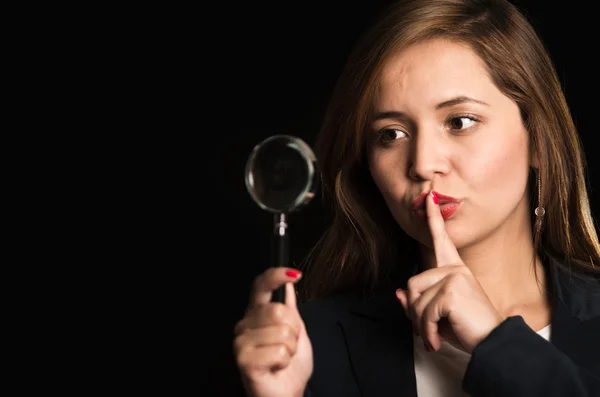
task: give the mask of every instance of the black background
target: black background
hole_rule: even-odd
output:
[[[209,392],[200,395],[221,396],[242,396],[241,386],[232,353],[233,325],[243,316],[252,279],[269,264],[269,240],[273,216],[259,209],[247,193],[244,182],[244,165],[254,145],[274,134],[295,134],[312,146],[330,93],[351,47],[363,29],[388,1],[350,1],[225,4],[219,12],[212,11],[203,18],[206,23],[214,18],[219,28],[211,28],[206,36],[207,61],[216,73],[211,76],[204,74],[205,84],[216,88],[206,100],[211,104],[200,110],[202,120],[212,120],[211,127],[199,132],[206,141],[202,157],[209,161],[202,167],[202,176],[211,182],[201,186],[201,195],[210,201],[199,203],[201,222],[199,226],[201,245],[198,267],[201,271],[199,315],[201,332],[197,340],[200,346],[200,377],[203,391],[207,390],[203,382],[208,382]],[[598,161],[593,142],[597,129],[598,64],[592,60],[598,47],[598,30],[591,4],[583,1],[560,2],[538,1],[514,2],[529,16],[547,46],[554,61],[587,155],[592,212],[599,214],[600,202],[593,190],[598,180]],[[326,225],[319,200],[315,199],[309,206],[289,218],[293,262],[298,263],[317,240]]]

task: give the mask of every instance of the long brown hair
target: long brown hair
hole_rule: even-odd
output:
[[[350,289],[371,290],[396,267],[407,266],[416,245],[400,228],[393,218],[370,176],[366,159],[367,140],[365,136],[381,70],[388,58],[411,45],[428,39],[443,38],[468,45],[484,62],[494,84],[519,106],[524,124],[529,133],[531,154],[538,159],[541,184],[539,204],[535,178],[529,182],[531,214],[538,205],[545,207],[542,228],[533,230],[535,252],[555,256],[570,269],[582,272],[597,272],[600,261],[600,247],[593,219],[591,215],[586,187],[584,156],[579,138],[552,62],[542,42],[524,15],[511,2],[498,0],[406,0],[391,5],[359,41],[350,55],[333,92],[315,148],[321,171],[322,192],[332,214],[331,225],[308,256],[303,267],[307,275],[303,285],[303,297],[308,299]]]

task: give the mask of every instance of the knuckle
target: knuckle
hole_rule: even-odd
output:
[[[456,263],[453,263],[451,267],[452,269],[452,276],[455,277],[462,277],[466,274],[462,266]]]
[[[444,287],[448,288],[449,285],[453,285],[457,283],[461,277],[459,272],[451,272],[447,277],[447,281],[444,285]]]
[[[455,290],[455,282],[454,282],[451,280],[448,281],[448,282],[441,286],[440,291],[442,295],[446,297],[449,296],[453,295]]]
[[[281,339],[288,339],[291,334],[291,327],[287,324],[281,324],[279,325],[278,326],[278,333]]]
[[[269,306],[269,317],[279,322],[282,321],[285,315],[285,306],[281,303],[274,303],[270,305]]]
[[[449,282],[451,283],[456,286],[456,285],[464,283],[468,280],[468,274],[461,270],[454,272],[451,274]]]
[[[446,310],[450,310],[454,307],[457,300],[456,297],[457,294],[455,290],[451,288],[447,288],[442,294],[443,294],[439,301],[439,305],[446,308]]]
[[[276,354],[278,359],[285,359],[288,355],[288,351],[286,346],[284,345],[279,345],[276,350]]]
[[[238,367],[242,369],[246,369],[249,365],[249,361],[247,357],[247,354],[243,351],[241,351],[236,354],[236,363]]]
[[[234,329],[234,335],[238,335],[243,331],[244,327],[244,322],[245,318],[240,320],[235,324],[233,331]]]
[[[244,340],[244,339],[241,334],[233,340],[233,350],[235,353],[235,354],[239,356],[240,353],[243,349],[245,345]]]
[[[473,280],[473,278],[472,274],[469,269],[465,266],[463,266],[459,265],[460,271],[458,273],[463,281],[469,282]]]
[[[407,288],[410,290],[414,290],[416,286],[417,281],[415,277],[417,276],[412,276],[414,277],[409,278],[407,284]]]

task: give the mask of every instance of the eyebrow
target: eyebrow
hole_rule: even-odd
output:
[[[464,103],[475,103],[487,106],[490,106],[486,102],[465,96],[458,96],[460,97],[453,98],[449,100],[442,102],[437,105],[436,106],[436,110],[438,110],[442,108],[449,107]]]
[[[451,107],[459,104],[466,103],[474,103],[489,106],[489,104],[483,101],[472,98],[465,96],[458,96],[460,97],[453,98],[440,103],[436,105],[435,109],[438,110],[444,108]],[[383,112],[376,113],[373,119],[375,121],[384,119],[395,118],[406,118],[405,113],[397,111],[387,111]]]

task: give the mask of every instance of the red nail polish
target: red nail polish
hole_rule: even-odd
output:
[[[287,276],[295,279],[296,278],[301,274],[301,272],[297,270],[289,270],[285,272]]]
[[[437,195],[434,191],[431,191],[431,195],[435,204],[437,205],[439,201]]]

